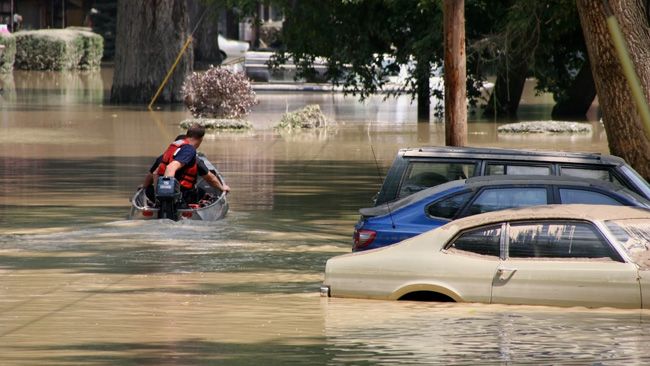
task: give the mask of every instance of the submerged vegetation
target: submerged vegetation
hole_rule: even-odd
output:
[[[532,121],[528,122],[512,123],[498,127],[498,132],[501,133],[587,133],[592,131],[591,125],[585,123],[561,121]]]
[[[206,72],[194,72],[186,78],[182,88],[184,103],[194,117],[220,118],[231,119],[239,119],[246,116],[257,102],[256,96],[248,79],[244,73],[236,72],[220,67],[211,67]]]
[[[4,46],[4,50],[0,50],[0,74],[12,72],[13,68],[16,50],[16,42],[14,37],[10,34],[0,33],[0,45]]]
[[[304,129],[310,129],[327,127],[330,123],[327,118],[322,112],[319,105],[313,104],[315,105],[308,105],[303,108],[293,112],[288,112],[283,115],[279,123],[275,127],[275,129],[289,130]]]
[[[180,122],[180,126],[185,129],[196,123],[204,127],[208,130],[215,130],[238,131],[244,131],[252,129],[252,124],[248,121],[237,119],[222,119],[214,118],[216,119],[206,118],[190,118]]]
[[[21,31],[14,34],[16,46],[15,59],[15,68],[29,70],[52,70],[56,71],[80,69],[85,70],[99,68],[103,52],[103,38],[97,34],[81,28],[70,27],[65,29],[46,29],[30,31]]]

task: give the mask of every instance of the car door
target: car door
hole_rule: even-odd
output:
[[[499,265],[503,240],[502,235],[505,224],[497,224],[480,227],[471,228],[462,232],[447,244],[443,252],[444,260],[436,264],[436,282],[458,294],[465,302],[480,302],[489,303],[491,296],[492,278]],[[445,264],[443,269],[440,264]]]
[[[565,221],[539,220],[534,222],[516,222],[507,225],[505,238],[506,260],[502,261],[493,280],[492,295],[492,303],[515,304],[535,304],[539,305],[638,308],[641,304],[639,283],[637,279],[637,270],[634,264],[623,262],[620,256],[592,223],[583,221]]]

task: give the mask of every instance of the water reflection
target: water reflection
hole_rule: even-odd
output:
[[[648,312],[496,306],[467,304],[443,305],[318,298],[317,290],[327,258],[350,251],[352,227],[358,216],[357,209],[369,205],[399,147],[444,144],[444,123],[417,124],[415,109],[407,98],[389,99],[374,96],[363,103],[332,93],[259,93],[260,103],[250,118],[256,129],[245,133],[215,133],[207,136],[201,148],[221,170],[232,188],[230,216],[218,223],[125,222],[129,197],[154,158],[180,130],[177,123],[190,115],[179,105],[150,112],[138,106],[104,105],[110,82],[110,69],[96,74],[14,73],[0,105],[0,272],[0,364],[184,365],[195,364],[288,364],[310,364],[535,363],[645,363],[650,357],[646,348]],[[594,121],[592,135],[510,136],[495,133],[499,123],[472,116],[469,128],[470,145],[607,152],[604,129]],[[315,102],[337,125],[332,129],[302,133],[279,133],[272,128],[283,113]],[[531,103],[522,110],[533,119],[541,119],[549,105]]]
[[[335,361],[352,364],[355,359],[377,360],[382,363],[433,364],[521,363],[548,364],[568,363],[589,364],[645,363],[650,356],[644,345],[649,340],[647,332],[650,313],[609,310],[591,310],[576,308],[559,311],[555,308],[469,304],[460,306],[456,304],[444,305],[332,299],[324,303],[325,324],[328,343],[339,353]],[[360,313],[351,309],[364,309]]]

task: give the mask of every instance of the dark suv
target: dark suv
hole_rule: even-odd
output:
[[[375,200],[375,206],[402,198],[426,188],[438,185],[449,181],[477,176],[492,175],[547,175],[568,176],[603,180],[631,190],[650,200],[650,185],[622,159],[616,156],[593,153],[580,153],[516,150],[491,148],[453,147],[422,147],[400,149]]]

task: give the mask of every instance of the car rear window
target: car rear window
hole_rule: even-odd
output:
[[[605,258],[614,259],[617,257],[609,245],[590,223],[542,222],[534,223],[527,223],[511,224],[508,233],[508,257],[513,258]]]
[[[605,194],[598,192],[588,190],[561,188],[559,190],[561,201],[564,204],[587,204],[610,205],[622,205],[622,203],[611,197]]]
[[[612,175],[608,169],[587,168],[567,167],[562,166],[560,170],[560,175],[564,176],[568,176],[582,178],[594,179],[606,181],[611,182],[620,187],[625,187],[623,183],[616,177]]]
[[[406,172],[399,191],[398,198],[402,198],[427,188],[442,184],[452,180],[465,179],[474,175],[476,163],[472,162],[463,163],[461,162],[442,162],[428,161],[426,162],[410,162]]]
[[[464,216],[472,215],[511,208],[544,205],[548,203],[548,198],[547,189],[543,187],[538,188],[528,187],[520,187],[518,188],[493,188],[485,189],[479,193],[478,197],[474,200],[464,212]]]
[[[472,192],[467,192],[465,193],[459,194],[439,201],[427,207],[427,212],[429,216],[451,219],[457,214],[458,210],[462,208],[465,204],[472,196]]]
[[[547,165],[542,166],[536,165],[507,164],[501,163],[488,163],[486,171],[486,175],[551,175],[551,167]]]

